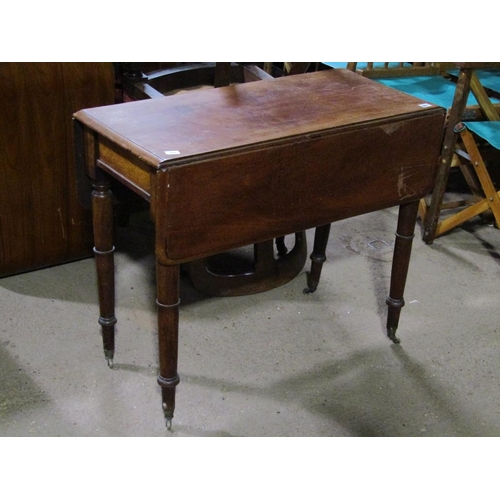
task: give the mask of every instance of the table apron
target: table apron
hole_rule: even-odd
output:
[[[97,166],[119,180],[123,184],[143,198],[149,201],[151,192],[151,176],[157,172],[156,166],[152,166],[137,157],[127,150],[100,136],[98,143],[97,151],[98,157],[97,162]]]

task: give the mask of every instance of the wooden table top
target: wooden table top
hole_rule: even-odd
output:
[[[346,70],[330,70],[189,93],[155,99],[82,110],[74,114],[79,129],[86,126],[85,169],[93,179],[95,165],[150,201],[156,225],[158,248],[164,247],[163,262],[175,263],[184,262],[361,214],[420,199],[432,189],[440,147],[445,110]]]
[[[423,110],[437,107],[346,70],[331,70],[214,89],[209,89],[161,98],[81,110],[75,114],[75,118],[96,132],[128,150],[154,168],[163,168],[198,160],[217,152],[255,147],[270,141],[293,141],[302,136],[321,135],[329,130],[386,120],[406,115],[421,114]]]

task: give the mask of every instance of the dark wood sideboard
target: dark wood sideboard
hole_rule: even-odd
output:
[[[0,63],[0,273],[1,277],[83,258],[92,255],[92,235],[91,212],[80,205],[77,195],[72,125],[72,114],[82,108],[113,104],[115,97],[113,64],[109,63],[20,63]]]

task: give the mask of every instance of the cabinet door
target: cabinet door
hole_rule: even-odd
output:
[[[114,74],[112,63],[0,63],[0,277],[90,256],[92,249],[91,211],[82,207],[77,196],[72,128],[72,114],[79,109],[114,103]]]

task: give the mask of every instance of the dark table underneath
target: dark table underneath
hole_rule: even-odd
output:
[[[175,387],[179,381],[177,370],[179,279],[180,264],[225,251],[311,228],[317,228],[309,288],[313,292],[318,283],[331,222],[389,207],[400,206],[389,298],[388,333],[394,341],[401,308],[419,199],[432,190],[439,154],[445,115],[445,110],[372,81],[346,70],[330,70],[189,93],[169,97],[82,110],[74,115],[78,168],[91,179],[94,188],[92,199],[101,324],[106,358],[111,366],[114,352],[114,284],[112,226],[112,202],[108,177],[112,176],[150,202],[151,216],[155,223],[156,243],[160,368],[159,381],[167,425],[171,425],[175,403]]]

